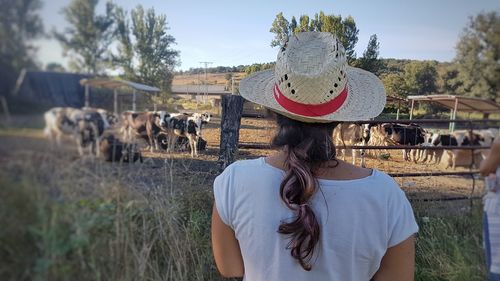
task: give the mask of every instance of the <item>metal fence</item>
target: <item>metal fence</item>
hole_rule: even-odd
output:
[[[417,199],[416,201],[445,201],[468,200],[477,200],[481,198],[477,196],[473,196],[476,186],[476,179],[480,173],[474,169],[475,164],[474,157],[475,151],[481,149],[489,149],[490,146],[467,145],[463,146],[436,146],[404,145],[381,146],[365,145],[343,145],[336,148],[343,149],[374,150],[454,150],[467,150],[471,152],[471,163],[469,166],[469,171],[458,171],[448,172],[436,171],[409,173],[387,173],[391,176],[396,178],[415,177],[450,176],[466,177],[470,177],[472,181],[472,190],[470,196],[463,196],[457,197]],[[393,120],[374,120],[347,122],[361,125],[366,124],[422,124],[426,125],[451,124],[460,124],[462,128],[468,131],[470,136],[472,136],[473,131],[479,129],[496,128],[500,128],[500,119],[480,119],[458,120],[454,119],[450,120],[434,119]],[[247,143],[240,143],[238,148],[251,149],[272,149],[271,144]],[[364,158],[365,153],[361,153],[361,158]]]

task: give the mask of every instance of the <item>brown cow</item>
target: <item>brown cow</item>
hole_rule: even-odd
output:
[[[168,118],[169,114],[164,112],[131,112],[127,111],[127,112],[122,113],[122,125],[121,130],[123,134],[126,141],[131,141],[137,138],[141,138],[145,140],[148,144],[150,148],[151,152],[153,152],[153,149],[159,150],[158,143],[156,137],[162,130],[162,125],[165,121],[162,119]]]

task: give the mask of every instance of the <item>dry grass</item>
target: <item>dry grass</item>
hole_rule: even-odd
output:
[[[186,152],[168,156],[163,153],[144,153],[148,159],[144,164],[126,165],[104,163],[88,158],[78,158],[72,143],[59,152],[48,152],[46,143],[37,138],[0,137],[0,206],[0,280],[222,280],[215,268],[210,247],[210,220],[213,195],[211,190],[212,182],[218,172],[214,164],[216,160],[219,130],[215,119],[206,129],[204,136],[209,142],[209,150],[196,159],[188,159]],[[478,203],[471,207],[467,203],[427,202],[413,202],[421,230],[417,242],[417,265],[416,280],[434,281],[447,280],[458,281],[485,280],[484,262],[481,246],[481,209]],[[428,177],[398,180],[411,198],[470,194],[470,179]],[[259,119],[243,119],[241,135],[243,142],[269,141],[273,134],[274,126],[270,121]],[[389,161],[370,159],[368,164],[381,170],[396,171],[425,171],[437,167],[410,163],[395,157]],[[252,158],[272,153],[272,150],[241,150],[239,158]]]
[[[209,221],[213,197],[210,189],[215,173],[210,170],[194,174],[190,171],[191,160],[153,161],[138,167],[134,165],[110,165],[89,159],[74,160],[64,155],[51,156],[47,153],[15,153],[8,163],[2,163],[0,199],[0,222],[3,226],[0,232],[0,280],[220,280],[219,276],[213,265],[209,240]]]
[[[174,85],[196,85],[201,83],[205,80],[205,76],[202,72],[201,74],[193,74],[179,75],[175,75],[174,79],[172,83]],[[207,79],[208,84],[215,85],[226,85],[227,81],[225,78],[226,73],[207,73]],[[246,74],[243,72],[239,72],[237,73],[232,73],[235,81],[237,82],[244,78]]]

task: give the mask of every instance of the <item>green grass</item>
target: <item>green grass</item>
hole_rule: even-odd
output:
[[[416,276],[415,280],[430,281],[441,281],[450,280],[457,281],[461,280],[466,281],[476,281],[486,280],[484,261],[484,256],[482,246],[482,213],[480,205],[474,207],[470,213],[456,214],[452,215],[428,217],[417,216],[420,228],[416,246]]]
[[[213,174],[193,180],[188,177],[176,177],[177,171],[170,165],[163,166],[164,184],[158,185],[148,183],[146,179],[140,184],[131,184],[126,171],[118,169],[114,178],[98,164],[94,165],[68,164],[63,168],[57,160],[34,157],[31,165],[21,160],[0,170],[0,280],[196,280],[222,280],[214,266],[210,243],[210,219],[213,196],[210,190]],[[485,280],[484,263],[481,245],[481,209],[478,205],[469,213],[441,215],[417,214],[420,230],[417,240],[416,280],[432,281],[437,280],[463,281]]]

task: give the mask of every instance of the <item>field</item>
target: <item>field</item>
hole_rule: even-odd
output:
[[[205,74],[203,73],[198,74],[175,75],[174,79],[172,83],[174,85],[195,85],[200,83],[205,80]],[[206,81],[212,85],[224,85],[228,82],[225,78],[226,73],[207,73]],[[234,79],[237,81],[241,80],[245,75],[242,71],[237,73],[232,73]]]
[[[203,131],[203,136],[208,142],[208,149],[192,160],[186,152],[172,154],[143,152],[146,159],[143,164],[109,164],[90,157],[79,158],[74,145],[69,139],[61,149],[53,150],[41,134],[39,116],[21,116],[0,128],[0,183],[0,223],[3,227],[0,231],[0,280],[221,280],[214,266],[210,250],[209,224],[212,200],[211,184],[219,171],[216,164],[220,134],[220,119],[215,118]],[[416,280],[485,280],[481,242],[481,216],[480,201],[459,200],[455,201],[427,201],[460,196],[480,196],[483,187],[481,181],[476,180],[476,188],[472,190],[472,179],[457,177],[417,177],[396,179],[412,201],[421,228],[417,242],[417,267]],[[443,170],[437,165],[403,162],[400,151],[393,151],[389,160],[367,159],[368,167],[394,173]],[[240,141],[248,143],[269,143],[275,127],[270,120],[244,118],[240,132]],[[273,153],[270,149],[241,149],[238,159],[261,157]]]

